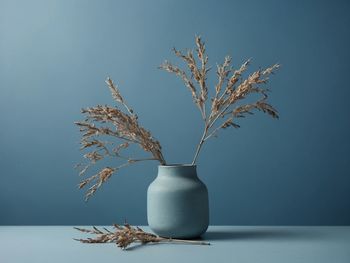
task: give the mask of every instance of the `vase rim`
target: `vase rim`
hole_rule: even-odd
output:
[[[179,167],[196,167],[196,164],[167,164],[165,165],[158,165],[158,167],[166,168]]]

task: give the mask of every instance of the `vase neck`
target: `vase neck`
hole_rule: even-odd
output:
[[[163,177],[163,176],[168,177],[180,177],[193,178],[197,178],[196,166],[194,165],[161,165],[159,166],[158,167],[158,176]]]

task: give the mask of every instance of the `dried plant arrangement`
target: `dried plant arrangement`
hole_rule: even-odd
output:
[[[135,243],[139,243],[143,245],[150,243],[179,243],[201,245],[210,245],[210,243],[205,241],[197,240],[188,240],[167,238],[161,237],[145,231],[139,227],[132,226],[126,223],[124,225],[120,225],[114,224],[113,226],[114,230],[112,231],[108,230],[107,228],[99,229],[96,227],[92,227],[92,229],[87,229],[75,227],[76,230],[86,233],[91,234],[96,236],[94,238],[80,239],[73,239],[84,243],[114,243],[122,249],[127,249],[131,244]]]
[[[276,64],[265,69],[260,69],[244,77],[250,63],[250,58],[236,70],[231,65],[231,56],[226,56],[222,64],[217,65],[216,74],[218,78],[217,83],[213,89],[213,95],[209,100],[209,88],[207,82],[207,76],[209,70],[205,44],[199,36],[195,38],[196,47],[195,52],[191,50],[184,52],[173,49],[175,55],[185,62],[188,68],[188,72],[166,60],[159,68],[176,75],[182,79],[186,87],[190,90],[194,103],[199,110],[204,123],[204,129],[194,154],[192,165],[196,164],[200,152],[204,143],[209,139],[217,135],[219,130],[231,127],[240,128],[237,120],[253,114],[255,109],[268,114],[273,118],[278,118],[278,111],[267,102],[269,90],[265,86],[270,77],[281,65]],[[114,157],[124,162],[118,166],[103,168],[97,173],[80,182],[79,188],[89,187],[84,198],[87,200],[115,173],[122,168],[141,161],[158,161],[162,166],[166,164],[159,141],[154,138],[151,133],[139,124],[138,117],[125,101],[116,85],[109,77],[106,81],[114,100],[119,104],[115,107],[99,105],[81,110],[86,117],[84,121],[76,122],[82,132],[81,145],[81,150],[92,149],[83,156],[89,163],[77,165],[81,176],[85,175],[89,168],[106,157]],[[123,151],[134,143],[151,156],[147,158],[134,158],[123,155]],[[252,101],[245,103],[246,99],[254,94],[260,95],[259,99]],[[118,143],[102,140],[103,137],[114,139]]]
[[[231,68],[231,56],[226,56],[222,64],[217,65],[216,74],[218,78],[214,95],[211,99],[211,103],[208,102],[208,97],[207,74],[210,69],[208,66],[208,57],[206,53],[205,45],[202,41],[200,37],[196,37],[196,52],[189,50],[185,53],[173,48],[175,55],[184,61],[188,68],[191,77],[183,70],[167,61],[161,64],[159,68],[176,75],[182,79],[186,87],[190,90],[194,102],[201,114],[204,124],[203,134],[197,146],[193,160],[192,165],[196,163],[198,156],[203,145],[208,139],[216,135],[220,129],[225,129],[229,127],[239,128],[240,127],[236,122],[237,118],[242,118],[249,114],[253,114],[253,110],[258,110],[268,114],[274,118],[278,118],[278,111],[267,102],[268,94],[269,90],[263,86],[268,80],[270,75],[280,67],[279,63],[265,69],[260,69],[252,73],[245,79],[242,74],[247,70],[250,63],[250,59],[243,63],[239,69]],[[252,94],[260,94],[262,98],[252,103],[238,104]],[[199,61],[195,58],[196,55]]]

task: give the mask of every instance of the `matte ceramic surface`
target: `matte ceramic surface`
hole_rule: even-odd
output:
[[[148,223],[151,229],[158,235],[163,236],[177,238],[190,238],[197,237],[204,233],[208,229],[209,218],[208,192],[206,186],[198,177],[196,171],[196,166],[188,165],[175,165],[171,166],[159,166],[158,170],[158,174],[155,180],[149,185],[147,196],[147,211]]]

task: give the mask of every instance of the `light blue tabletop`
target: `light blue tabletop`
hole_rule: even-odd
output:
[[[124,251],[112,244],[84,244],[73,240],[73,238],[85,238],[89,236],[75,230],[70,226],[0,226],[0,263],[22,263],[31,262],[39,263],[43,262],[48,263],[92,262],[97,263],[114,262],[150,262],[154,263],[189,262],[232,262],[236,263],[245,262],[266,262],[270,263],[307,262],[327,263],[350,262],[350,227],[295,227],[211,226],[202,238],[211,242],[210,246],[199,245],[171,244],[136,245],[134,248]],[[150,230],[145,226],[143,230]]]

